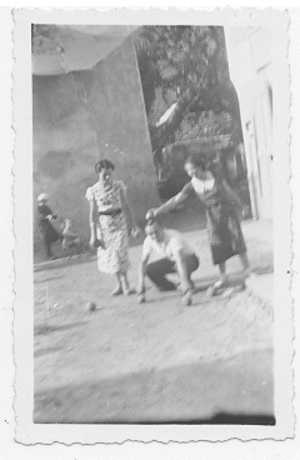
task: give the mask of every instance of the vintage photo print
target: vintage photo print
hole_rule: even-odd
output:
[[[284,12],[246,10],[190,11],[61,11],[23,10],[15,13],[15,62],[14,75],[16,291],[14,311],[16,440],[26,444],[59,442],[70,443],[120,442],[127,439],[149,441],[285,439],[293,436],[292,323],[290,266],[291,260],[290,210],[288,16]]]

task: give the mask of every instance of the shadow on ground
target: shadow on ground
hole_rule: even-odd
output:
[[[41,356],[45,356],[45,355],[57,352],[61,350],[61,348],[57,347],[49,347],[45,349],[36,350],[34,353],[34,357],[36,358]]]
[[[36,336],[40,335],[44,335],[59,331],[66,331],[83,325],[87,322],[85,321],[81,321],[79,322],[75,322],[68,324],[60,325],[56,325],[54,326],[45,324],[43,325],[36,325],[34,329],[34,333]]]
[[[55,281],[62,278],[64,276],[60,275],[54,275],[56,276],[52,276],[45,278],[37,280],[35,280],[35,283],[38,284],[47,283],[51,281]]]
[[[230,413],[222,412],[224,413],[219,413],[210,418],[205,419],[191,419],[181,420],[163,421],[131,422],[137,424],[152,424],[165,425],[163,424],[190,425],[257,425],[272,426],[276,425],[276,420],[273,414],[252,414],[234,413]],[[118,423],[127,423],[125,422],[119,421]]]
[[[273,411],[273,379],[272,350],[246,351],[228,359],[220,359],[208,362],[202,361],[164,369],[150,369],[126,375],[109,378],[98,381],[83,381],[79,384],[71,384],[35,393],[35,402],[34,419],[35,423],[69,423],[176,424],[224,424],[275,425]]]

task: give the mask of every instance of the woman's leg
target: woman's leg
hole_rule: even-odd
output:
[[[121,280],[122,284],[123,292],[125,295],[129,293],[130,289],[127,273],[128,272],[121,272]]]
[[[243,269],[246,274],[248,274],[250,270],[250,265],[248,257],[247,252],[246,252],[239,254],[239,255]]]
[[[220,278],[220,282],[224,283],[224,281],[225,283],[227,279],[226,268],[226,262],[223,262],[219,264]]]
[[[134,293],[134,290],[130,288],[130,284],[129,283],[127,273],[128,272],[124,271],[121,274],[121,279],[123,292],[125,295],[129,295]]]
[[[116,275],[116,279],[117,283],[115,288],[112,292],[113,297],[114,296],[121,295],[123,293],[122,282],[122,277],[121,272],[117,272]]]
[[[227,283],[226,264],[227,263],[223,262],[219,264],[218,265],[220,273],[220,279],[213,284],[213,285],[209,287],[207,292],[208,296],[213,296],[217,294],[219,289],[223,288],[226,284]]]

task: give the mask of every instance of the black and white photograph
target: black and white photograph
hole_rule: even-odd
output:
[[[30,127],[32,166],[30,181],[31,245],[27,253],[31,259],[32,295],[33,390],[32,423],[40,426],[95,425],[173,425],[277,428],[280,418],[276,395],[276,347],[278,343],[275,326],[277,311],[289,318],[289,298],[284,311],[276,307],[275,292],[282,280],[288,285],[289,260],[288,207],[288,152],[278,147],[278,113],[287,109],[279,107],[280,91],[285,89],[278,68],[287,73],[277,44],[278,38],[266,20],[251,24],[194,23],[107,24],[73,23],[67,22],[30,21],[30,90],[31,106]],[[288,139],[287,116],[280,132],[283,142]],[[281,223],[275,228],[274,213],[281,206]],[[282,172],[282,183],[273,180],[278,171]],[[284,256],[275,255],[279,240]],[[280,239],[274,240],[278,226],[282,229]],[[276,275],[276,256],[281,266]],[[291,397],[288,386],[284,397]]]

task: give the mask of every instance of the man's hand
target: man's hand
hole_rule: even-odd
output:
[[[103,240],[101,240],[97,238],[95,241],[94,247],[97,248],[101,247],[103,250],[105,247]]]
[[[103,248],[104,248],[104,242],[101,240],[97,238],[93,237],[91,237],[89,243],[89,244],[92,249],[96,249],[100,247]]]

